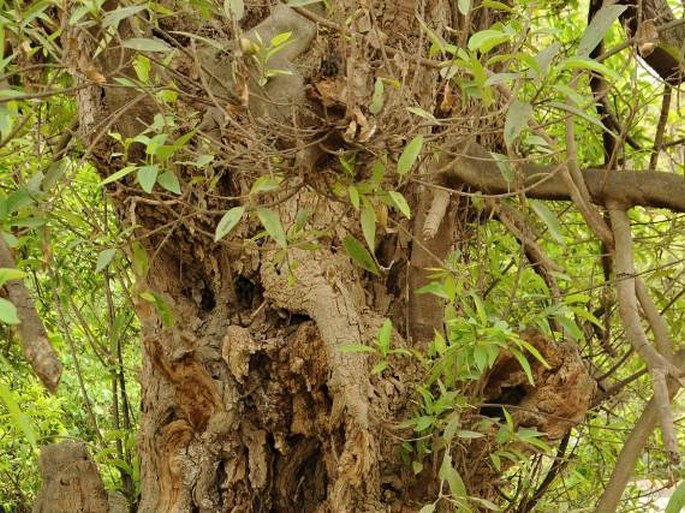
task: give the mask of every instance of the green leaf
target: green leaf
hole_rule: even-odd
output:
[[[389,364],[387,360],[383,360],[374,365],[374,366],[371,370],[371,374],[374,375],[380,375],[387,368]]]
[[[133,259],[132,264],[133,270],[135,275],[141,278],[145,278],[149,270],[149,261],[147,253],[141,244],[136,240],[132,245]]]
[[[556,216],[547,206],[544,202],[537,200],[531,200],[530,203],[533,210],[543,222],[544,222],[553,238],[563,246],[565,246],[565,241],[561,231],[561,227]]]
[[[549,102],[548,105],[573,114],[584,119],[604,131],[611,133],[602,123],[599,119],[588,114],[585,110],[576,108],[564,103],[556,102]]]
[[[457,436],[460,438],[467,439],[472,439],[481,438],[485,436],[485,434],[479,432],[467,430],[461,430],[457,432]]]
[[[465,16],[468,14],[471,8],[471,0],[458,0],[458,9],[461,14]]]
[[[0,268],[0,287],[4,286],[7,281],[14,280],[21,280],[26,277],[26,273],[18,269],[14,268]]]
[[[148,165],[139,168],[137,172],[137,178],[138,182],[144,191],[149,194],[152,190],[156,181],[159,169],[156,165]]]
[[[292,32],[288,31],[290,32],[285,32],[277,34],[277,35],[272,38],[270,43],[272,47],[278,47],[284,44],[291,38],[292,34]]]
[[[374,85],[374,89],[369,108],[369,112],[375,115],[379,113],[383,107],[384,99],[383,100],[384,86],[382,78],[376,78]]]
[[[359,210],[360,204],[360,198],[359,191],[356,186],[352,185],[351,184],[348,188],[348,192],[352,206],[357,210]]]
[[[113,258],[117,251],[117,248],[111,248],[101,251],[98,255],[96,265],[95,272],[98,273],[105,269],[109,264]]]
[[[262,225],[270,236],[274,239],[279,246],[283,248],[287,247],[287,238],[279,217],[274,211],[266,208],[260,208],[256,210],[256,214]]]
[[[466,489],[462,479],[457,470],[453,467],[449,451],[445,451],[441,466],[439,472],[439,478],[447,482],[449,486],[451,494],[457,497],[466,497],[467,495]]]
[[[104,29],[112,25],[118,26],[119,22],[140,12],[146,9],[146,6],[142,5],[136,5],[132,6],[122,7],[108,12],[103,18],[101,24]]]
[[[526,127],[528,122],[532,117],[533,111],[532,104],[515,99],[510,105],[506,115],[504,127],[504,137],[505,143],[509,148],[514,143],[520,134],[524,127]]]
[[[359,266],[375,275],[380,275],[375,262],[368,250],[354,237],[350,235],[346,235],[343,241],[343,245],[346,251],[349,255]]]
[[[483,52],[481,53],[486,53],[496,46],[509,40],[510,36],[498,30],[490,29],[480,31],[472,35],[469,40],[467,46],[469,50]]]
[[[158,52],[168,52],[172,50],[170,46],[162,40],[145,38],[131,38],[121,43],[123,47],[139,51]]]
[[[436,508],[435,504],[430,504],[423,506],[419,511],[419,513],[434,513]]]
[[[365,201],[361,211],[361,226],[364,237],[369,249],[372,253],[375,252],[375,238],[377,218],[373,206],[367,201]]]
[[[406,146],[399,157],[397,165],[397,171],[400,175],[404,175],[409,172],[414,165],[422,149],[424,141],[423,135],[418,135],[411,140]]]
[[[519,351],[513,350],[511,352],[515,358],[516,358],[525,374],[531,386],[535,386],[534,379],[532,374],[532,370],[530,364],[523,354]]]
[[[416,107],[407,107],[407,111],[429,121],[437,124],[438,120],[430,113],[423,109]]]
[[[169,191],[175,194],[180,195],[181,193],[180,184],[178,179],[174,172],[170,170],[168,170],[162,174],[158,177],[157,182],[160,186]]]
[[[665,513],[679,513],[685,510],[685,480],[683,480],[677,487],[672,494],[667,505],[665,509]]]
[[[407,219],[411,219],[411,210],[406,200],[402,194],[396,191],[389,191],[389,196],[391,200],[394,205]]]
[[[622,80],[620,74],[610,68],[606,65],[593,59],[582,57],[571,57],[564,60],[561,64],[561,69],[587,69],[603,75],[612,80],[618,81]],[[586,102],[590,104],[590,101]]]
[[[15,399],[15,395],[9,387],[4,382],[0,381],[0,397],[5,405],[10,416],[13,427],[22,432],[31,446],[35,449],[37,449],[37,438],[35,430],[30,419],[21,409]]]
[[[392,332],[392,323],[389,319],[385,319],[382,326],[379,331],[377,339],[379,347],[383,355],[387,354],[390,347],[390,344]]]
[[[224,0],[224,10],[229,18],[233,18],[237,21],[240,21],[244,17],[245,9],[243,0]]]
[[[0,298],[0,322],[8,324],[19,324],[20,320],[18,317],[16,307],[11,302],[4,298]]]
[[[581,56],[589,56],[592,51],[598,46],[611,26],[618,17],[622,13],[627,9],[627,6],[614,4],[612,5],[606,5],[596,12],[592,20],[585,30],[580,42],[577,54]]]
[[[238,206],[230,209],[223,215],[216,228],[214,237],[214,241],[217,242],[227,235],[239,222],[244,214],[245,210],[245,206]]]
[[[259,193],[270,192],[278,189],[283,180],[283,177],[279,175],[264,175],[255,180],[252,186],[249,193],[250,195]]]

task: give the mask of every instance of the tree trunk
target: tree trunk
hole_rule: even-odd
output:
[[[401,189],[417,214],[412,224],[376,201],[378,262],[388,267],[380,276],[356,267],[342,249],[348,233],[361,238],[357,213],[330,192],[341,167],[338,157],[356,152],[354,175],[367,178],[376,157],[389,152],[388,167],[415,134],[440,139],[448,135],[418,127],[407,105],[435,112],[447,89],[436,68],[420,64],[426,41],[416,16],[440,36],[440,27],[459,26],[465,42],[472,27],[486,27],[492,20],[483,8],[476,20],[465,20],[447,1],[435,0],[421,4],[406,0],[374,10],[352,1],[336,2],[331,13],[249,2],[242,20],[243,54],[237,54],[237,26],[228,17],[205,20],[180,3],[161,2],[180,15],[161,18],[153,29],[140,18],[120,21],[117,39],[146,38],[177,48],[174,59],[165,64],[155,57],[150,73],[162,84],[173,82],[180,93],[175,104],[165,104],[156,91],[99,86],[99,78],[136,80],[132,45],[109,45],[93,59],[102,29],[67,27],[62,37],[65,59],[76,80],[81,135],[102,177],[147,159],[143,142],[131,143],[125,160],[121,143],[105,134],[116,131],[122,140],[135,137],[160,114],[172,117],[174,137],[197,130],[173,168],[182,185],[179,198],[157,189],[146,196],[130,176],[107,187],[122,221],[134,229],[136,241],[128,250],[137,276],[137,311],[142,323],[142,408],[139,447],[142,474],[140,512],[346,512],[415,511],[438,496],[441,453],[416,476],[402,460],[402,438],[413,434],[395,426],[413,414],[415,386],[425,378],[417,360],[393,357],[390,368],[378,375],[370,374],[378,355],[341,350],[347,345],[373,344],[385,317],[393,320],[392,347],[425,347],[443,327],[442,300],[414,291],[427,282],[426,273],[458,245],[467,244],[468,234],[454,228],[467,206],[453,204],[437,219],[436,236],[426,232],[425,220],[436,200],[428,187],[385,178],[384,187]],[[517,401],[531,411],[545,389],[558,401],[565,382],[547,383],[540,367],[538,389],[530,389],[505,358],[493,371],[486,398],[502,402],[507,388],[520,389]],[[558,354],[557,370],[586,386],[575,400],[561,405],[561,419],[578,420],[593,394],[576,351],[539,342],[538,347],[549,359]],[[454,455],[455,464],[471,470],[465,479],[469,492],[494,497],[497,476],[486,461],[487,443],[473,443]],[[249,213],[221,243],[212,239],[218,220],[227,209],[244,206]],[[288,45],[258,66],[248,54],[277,35],[292,32]],[[377,116],[368,112],[375,85],[381,78],[400,87],[384,87],[384,108]],[[283,176],[279,191],[249,194],[251,185],[261,176]],[[543,427],[533,413],[518,422],[548,430],[551,440],[561,437],[569,422]],[[211,165],[193,166],[186,162],[203,152],[216,155]],[[274,224],[270,214],[276,214],[288,235],[287,251]],[[220,51],[187,34],[208,35],[227,51]],[[450,138],[471,136],[479,127],[475,117],[472,125]],[[319,233],[318,244],[312,248],[310,233]],[[262,224],[271,237],[256,237]],[[288,73],[265,77],[274,68]],[[430,173],[432,158],[420,166]],[[106,2],[105,9],[114,10],[118,2]]]

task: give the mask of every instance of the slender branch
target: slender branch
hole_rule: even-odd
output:
[[[649,164],[649,171],[655,171],[658,161],[659,154],[662,148],[664,134],[670,108],[672,93],[672,87],[666,83],[664,93],[662,99],[662,103],[660,115],[658,122],[653,146]]]
[[[615,513],[618,509],[618,504],[629,480],[636,463],[649,437],[656,426],[660,416],[659,412],[658,401],[653,397],[647,404],[643,412],[623,446],[615,464],[613,473],[596,508],[595,513]],[[668,380],[668,396],[671,400],[680,388],[679,383],[675,380]],[[685,351],[681,350],[676,356],[676,363],[681,370],[685,372]]]

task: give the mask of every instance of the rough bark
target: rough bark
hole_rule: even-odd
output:
[[[109,188],[110,197],[123,221],[132,227],[139,245],[129,250],[137,271],[138,314],[142,325],[141,512],[289,511],[412,511],[438,495],[439,476],[430,467],[417,478],[401,462],[398,436],[387,429],[412,414],[414,387],[423,377],[417,361],[404,359],[380,376],[369,377],[373,357],[341,350],[346,345],[371,344],[385,315],[394,319],[393,345],[409,348],[405,334],[426,343],[443,324],[440,299],[415,295],[433,258],[442,259],[458,241],[449,209],[437,223],[437,236],[423,233],[433,194],[430,187],[405,186],[416,216],[413,222],[379,223],[378,244],[401,258],[384,262],[390,271],[377,277],[354,267],[342,250],[346,234],[358,234],[358,222],[344,201],[331,194],[335,176],[342,175],[337,157],[364,146],[355,172],[368,174],[372,156],[401,151],[416,122],[404,107],[413,103],[438,108],[437,70],[426,71],[417,58],[424,42],[415,15],[419,3],[403,2],[372,10],[353,1],[336,3],[333,13],[323,20],[317,12],[265,7],[249,1],[243,27],[248,43],[292,30],[293,43],[276,64],[292,73],[265,81],[249,56],[229,53],[239,39],[230,24],[211,23],[191,15],[161,20],[158,28],[123,20],[116,37],[159,37],[177,49],[170,71],[158,64],[155,72],[184,86],[175,114],[185,130],[198,129],[188,148],[197,155],[209,144],[217,161],[203,169],[179,164],[176,170],[184,189],[180,199],[158,192],[144,196],[130,176]],[[81,136],[103,178],[124,167],[120,145],[104,135],[112,129],[125,138],[137,135],[163,108],[149,91],[138,93],[91,82],[94,68],[109,81],[134,76],[131,50],[113,44],[90,62],[100,35],[97,26],[86,32],[64,28],[65,63],[76,77]],[[553,365],[554,373],[535,366],[537,388],[526,385],[504,357],[483,384],[489,401],[520,408],[515,418],[522,425],[539,428],[553,441],[584,414],[594,389],[577,353],[570,347],[539,340],[539,349]],[[594,202],[620,198],[623,204],[661,206],[685,210],[678,181],[657,172],[646,186],[627,171],[620,181],[590,169],[584,173]],[[474,146],[444,170],[445,184],[495,193],[514,193],[482,147]],[[485,454],[488,444],[475,443],[455,459],[474,472],[468,479],[469,492],[494,497],[496,481]],[[522,170],[528,197],[569,199],[564,183],[548,170],[532,167]],[[434,26],[450,22],[487,26],[491,19],[479,11],[479,20],[462,20],[447,2],[433,1],[420,14]],[[235,206],[245,207],[247,215],[223,243],[214,242],[212,235],[220,214]],[[403,86],[387,92],[383,111],[375,118],[367,109],[375,78],[390,77]],[[291,239],[287,244],[261,236],[265,204],[273,210]],[[259,177],[285,174],[280,191],[262,195],[250,194],[250,185]],[[304,231],[319,234],[318,246],[296,238],[298,215],[309,212]],[[226,52],[178,34],[210,33]],[[129,147],[128,162],[142,161],[145,156],[141,145]],[[572,401],[562,400],[568,385],[579,391]],[[513,402],[504,397],[506,387],[521,392]],[[401,272],[408,273],[409,291],[398,285]],[[387,217],[387,205],[377,204],[378,218]],[[660,191],[653,183],[669,184],[670,192]],[[392,37],[392,54],[382,45]],[[173,324],[160,311],[172,311]],[[168,2],[172,12],[184,6]],[[377,130],[389,139],[373,139]],[[443,178],[435,171],[431,185]],[[411,259],[403,254],[411,244]]]
[[[85,444],[81,442],[67,441],[43,447],[39,463],[43,484],[33,509],[33,513],[109,513],[109,508],[107,495],[96,466],[88,454]]]

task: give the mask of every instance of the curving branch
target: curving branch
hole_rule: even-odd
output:
[[[621,206],[610,201],[609,212],[616,246],[614,256],[617,294],[620,316],[628,338],[632,346],[647,364],[654,392],[654,397],[660,416],[663,441],[666,451],[673,462],[677,462],[679,458],[673,416],[671,411],[666,377],[670,375],[678,380],[681,371],[662,354],[657,351],[649,342],[640,321],[638,306],[637,290],[641,289],[643,300],[647,290],[636,284],[635,272],[632,253],[632,238],[630,230],[630,222],[626,212]],[[643,301],[643,307],[647,306],[648,319],[652,320],[652,309],[657,310],[650,302]]]
[[[613,513],[618,510],[618,505],[627,484],[637,461],[649,437],[655,428],[660,418],[658,402],[654,396],[648,403],[623,446],[616,462],[613,473],[596,508],[596,513]],[[675,380],[669,380],[667,385],[668,389],[668,397],[671,401],[680,388],[680,384]],[[675,358],[677,366],[685,373],[685,351],[679,351]]]
[[[442,168],[443,176],[448,185],[454,187],[464,184],[485,194],[500,195],[512,195],[524,188],[527,197],[538,199],[571,201],[571,194],[559,171],[562,167],[546,166],[524,163],[516,167],[521,178],[519,184],[508,182],[487,150],[476,142],[471,142],[463,152]],[[590,168],[581,171],[590,196],[594,203],[603,205],[610,201],[618,202],[626,208],[638,206],[670,209],[675,212],[685,212],[685,178],[671,173],[640,171],[620,171],[608,172],[602,169]]]

